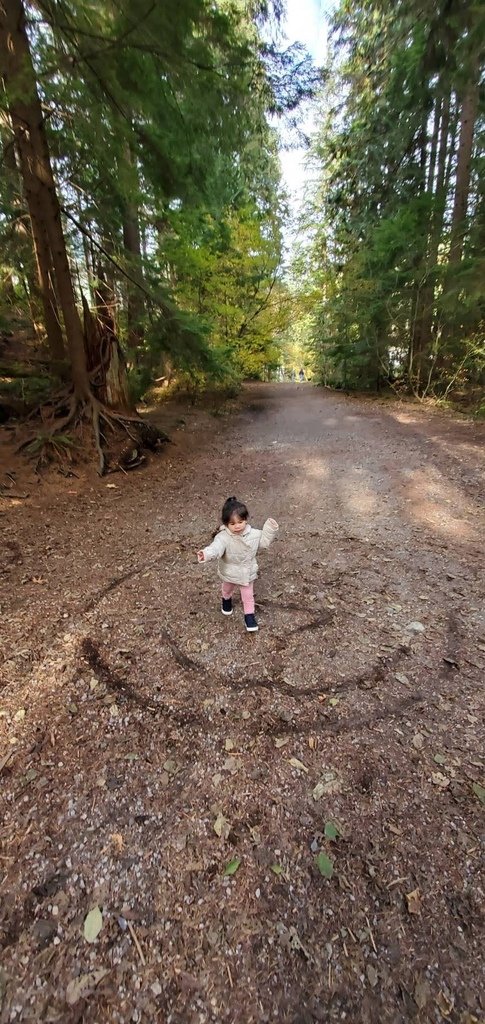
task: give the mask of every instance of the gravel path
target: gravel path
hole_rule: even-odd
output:
[[[227,1024],[439,1021],[480,1024],[485,1020],[483,851],[485,619],[483,601],[483,427],[411,405],[353,399],[297,384],[251,386],[224,416],[170,406],[157,416],[176,441],[142,470],[123,477],[34,480],[17,468],[25,501],[0,500],[1,555],[0,568],[0,1022]],[[280,540],[260,558],[261,577],[256,586],[259,634],[245,635],[240,605],[230,621],[220,616],[215,566],[197,566],[194,551],[209,540],[224,498],[233,493],[247,501],[256,526],[271,514],[281,523]]]

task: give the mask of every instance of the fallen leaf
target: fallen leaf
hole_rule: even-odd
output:
[[[235,744],[233,739],[227,738],[225,741],[225,749],[227,753],[231,751],[235,748]]]
[[[275,875],[280,876],[284,873],[284,869],[283,868],[280,864],[276,863],[275,863],[270,866],[271,870]]]
[[[84,922],[84,937],[88,942],[93,943],[99,934],[103,926],[103,921],[102,914],[99,907],[95,906],[87,915]]]
[[[397,826],[392,823],[388,823],[388,827],[389,831],[398,836],[400,836],[403,834],[401,829]]]
[[[370,984],[373,988],[377,985],[378,981],[378,975],[376,970],[372,964],[368,964],[366,971],[368,980]]]
[[[438,764],[441,765],[445,765],[446,763],[446,759],[444,755],[438,753],[433,756],[433,760]]]
[[[422,977],[416,981],[414,992],[414,999],[419,1009],[423,1009],[426,1005],[429,999],[431,993],[431,989],[428,980]]]
[[[227,864],[224,870],[224,876],[231,876],[235,874],[239,868],[241,863],[241,858],[234,858]]]
[[[405,628],[407,632],[420,633],[424,632],[425,628],[421,622],[417,621],[411,621]]]
[[[337,827],[335,823],[329,821],[325,823],[324,834],[326,838],[332,841],[336,840],[340,834],[339,828]]]
[[[230,832],[230,823],[226,820],[224,815],[220,812],[217,816],[213,826],[215,832],[218,837],[226,839]]]
[[[478,783],[472,783],[472,789],[474,793],[478,798],[482,804],[485,804],[485,788]]]
[[[327,879],[331,879],[333,875],[334,869],[333,862],[322,850],[316,858],[316,864],[320,873]]]
[[[413,737],[412,742],[415,749],[419,750],[423,748],[424,743],[425,739],[423,735],[418,732]]]
[[[440,772],[435,772],[437,773],[432,773],[431,778],[432,783],[442,789],[446,789],[450,783],[450,779],[448,778]]]
[[[419,915],[421,912],[421,898],[420,891],[418,888],[407,894],[406,893],[407,908],[409,913],[415,915]]]
[[[407,676],[405,674],[401,673],[396,673],[395,675],[395,679],[399,682],[404,685],[409,685],[409,680]]]
[[[85,998],[92,993],[103,978],[109,973],[107,969],[100,968],[89,973],[80,976],[70,981],[66,988],[66,1002],[71,1006],[75,1005],[80,999]]]
[[[296,769],[308,773],[309,769],[304,765],[302,761],[295,757],[289,758],[289,764]]]
[[[172,775],[176,774],[178,767],[177,763],[171,759],[167,759],[163,765],[163,769],[167,772]]]
[[[341,792],[342,788],[342,782],[334,771],[327,771],[313,789],[313,798],[316,800],[320,799],[324,794],[332,795]]]
[[[289,741],[289,737],[276,737],[274,741],[276,749],[277,748],[278,749],[286,745]]]
[[[233,756],[229,756],[225,761],[222,767],[224,771],[228,771],[233,775],[239,770],[241,766],[241,762],[238,758]]]
[[[15,722],[19,722],[24,720],[26,712],[24,708],[21,708],[14,714],[13,719]]]
[[[340,698],[336,696],[329,698],[329,704],[332,706],[336,706],[339,702]]]
[[[110,838],[113,849],[113,852],[117,853],[121,853],[124,847],[124,843],[123,836],[119,833],[110,834]]]
[[[450,992],[440,991],[435,1000],[440,1012],[443,1017],[449,1017],[454,1007],[454,998]]]

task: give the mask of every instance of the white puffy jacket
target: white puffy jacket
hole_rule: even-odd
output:
[[[266,520],[262,530],[256,529],[248,524],[245,530],[239,534],[232,534],[226,526],[221,526],[220,530],[210,545],[203,549],[205,562],[218,559],[218,574],[223,581],[241,586],[247,585],[256,579],[258,575],[258,565],[256,556],[259,549],[268,548],[277,534],[279,527],[274,521]]]

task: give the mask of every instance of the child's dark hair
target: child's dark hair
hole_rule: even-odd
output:
[[[246,504],[240,501],[234,496],[233,496],[226,499],[221,512],[221,520],[224,526],[228,525],[233,515],[237,515],[240,520],[248,520],[249,514]],[[220,528],[218,527],[212,534],[213,539],[215,538]]]
[[[247,507],[244,502],[239,501],[235,496],[232,496],[227,499],[224,504],[222,509],[221,518],[222,523],[226,526],[228,525],[233,515],[237,515],[240,520],[247,520],[249,517],[249,513]]]

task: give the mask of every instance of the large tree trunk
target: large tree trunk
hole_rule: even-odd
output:
[[[471,170],[471,162],[478,109],[479,90],[477,69],[475,65],[473,78],[462,98],[459,120],[459,137],[455,176],[455,186],[450,235],[450,246],[448,258],[447,275],[443,295],[443,321],[440,339],[440,347],[437,364],[440,371],[448,378],[453,360],[454,335],[461,336],[461,327],[457,314],[461,306],[455,302],[453,295],[456,284],[456,277],[463,256],[464,242],[468,224],[467,214],[470,190]],[[448,182],[449,178],[450,161],[448,168]]]
[[[66,355],[63,336],[58,307],[53,285],[53,269],[50,249],[42,218],[34,212],[35,206],[33,199],[35,193],[31,191],[31,201],[29,205],[29,209],[38,280],[38,289],[42,305],[48,345],[53,369],[57,370],[64,360]]]
[[[423,282],[420,289],[416,306],[412,348],[415,354],[420,385],[423,372],[423,355],[431,350],[436,264],[441,233],[444,208],[442,196],[449,116],[449,95],[444,104],[441,96],[436,99],[434,122],[428,162],[426,191],[430,198],[430,212],[425,231],[427,237],[426,246],[425,263],[423,267]],[[441,218],[437,218],[437,203],[442,209]]]
[[[41,219],[50,251],[56,279],[57,292],[65,326],[75,395],[77,399],[89,399],[90,389],[85,353],[82,323],[77,309],[61,220],[61,212],[51,166],[49,150],[25,24],[25,13],[22,0],[2,0],[0,7],[0,57],[11,117],[20,160],[20,167],[31,217]],[[44,266],[45,277],[49,277],[49,266]]]
[[[37,270],[37,287],[33,290],[41,302],[45,329],[52,362],[56,370],[65,358],[65,349],[64,342],[55,293],[53,286],[52,263],[47,239],[41,219],[29,210],[32,238]],[[12,124],[7,114],[0,115],[0,120],[9,129],[10,144],[4,144],[4,160],[6,169],[12,184],[12,191],[17,192],[16,206],[21,207],[21,201],[18,196],[22,193],[21,177],[17,160],[15,139]]]
[[[414,265],[415,277],[411,300],[410,319],[410,332],[408,354],[408,377],[418,393],[420,388],[423,358],[423,340],[420,328],[421,277],[424,269],[423,261],[426,251],[426,237],[425,235],[423,250],[414,257]],[[429,114],[428,107],[424,113],[418,137],[419,155],[419,174],[417,182],[417,190],[419,195],[424,195],[426,188],[427,142],[427,126]]]
[[[142,291],[135,282],[139,281],[143,286],[141,239],[139,221],[139,210],[134,202],[126,201],[123,216],[123,242],[132,276],[136,280],[127,282],[127,309],[128,347],[136,352],[143,343],[144,334],[143,327],[144,301]],[[128,145],[126,145],[124,153],[124,159],[130,171],[130,177],[137,180],[138,176],[136,161]]]
[[[132,413],[132,405],[129,395],[125,361],[110,318],[106,311],[103,318],[93,316],[83,296],[84,326],[88,367],[95,395],[102,404],[121,413]]]
[[[449,140],[450,105],[451,99],[449,91],[442,108],[440,132],[435,181],[428,256],[428,282],[424,290],[422,332],[425,338],[432,339],[436,333],[434,326],[435,286],[439,247],[442,237],[445,210],[446,206],[445,181],[445,175],[448,151],[448,145],[453,145],[453,138]]]
[[[462,259],[464,237],[467,220],[467,209],[470,185],[471,158],[473,146],[475,125],[478,111],[478,100],[479,92],[478,81],[474,80],[470,85],[463,98],[460,121],[460,133],[456,172],[456,181],[451,228],[451,237],[449,257],[449,263],[452,267]]]

